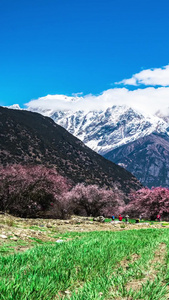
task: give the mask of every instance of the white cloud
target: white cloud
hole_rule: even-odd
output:
[[[25,104],[28,109],[41,112],[48,110],[45,114],[50,116],[53,111],[62,110],[67,110],[74,111],[83,110],[87,112],[91,110],[103,110],[114,105],[126,105],[131,107],[141,112],[151,114],[157,112],[158,110],[162,111],[165,115],[169,114],[169,65],[162,68],[150,69],[144,70],[139,73],[133,75],[131,78],[123,80],[119,83],[136,86],[134,90],[130,90],[125,87],[118,87],[107,90],[96,96],[91,94],[85,96],[81,93],[77,93],[70,97],[63,95],[48,95],[44,97],[41,97],[35,100],[31,100],[29,103]],[[140,88],[136,87],[140,84],[151,86],[151,87]]]
[[[169,65],[167,65],[161,68],[157,68],[144,70],[138,73],[134,74],[131,78],[122,80],[123,81],[117,82],[116,83],[116,84],[120,84],[137,86],[141,84],[151,86],[169,86]]]
[[[33,100],[26,104],[27,108],[31,110],[39,110],[37,111],[49,110],[50,115],[50,111],[65,110],[77,111],[78,110],[90,111],[91,110],[100,110],[105,109],[114,105],[126,105],[131,107],[141,112],[148,113],[154,113],[159,109],[166,113],[169,106],[169,87],[157,87],[159,88],[151,87],[146,88],[142,89],[139,88],[132,91],[126,88],[118,88],[110,89],[105,91],[101,94],[97,96],[93,95],[88,95],[81,97],[70,97],[62,95],[48,95],[45,97],[38,98],[37,100]]]

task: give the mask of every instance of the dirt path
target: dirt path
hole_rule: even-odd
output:
[[[56,238],[62,239],[62,234],[70,232],[77,232],[77,234],[80,232],[103,231],[112,231],[137,230],[143,228],[161,228],[163,223],[157,223],[154,225],[150,225],[149,223],[129,224],[122,223],[118,224],[110,222],[100,223],[92,220],[92,218],[84,217],[73,216],[68,220],[46,219],[26,219],[14,217],[7,214],[0,214],[0,246],[11,243],[16,243],[16,247],[14,244],[12,247],[19,251],[23,251],[31,247],[33,243],[38,242],[38,243],[49,242],[56,242]]]

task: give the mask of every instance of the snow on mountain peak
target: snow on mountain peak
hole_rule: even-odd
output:
[[[14,109],[21,110],[20,106],[18,105],[20,104],[14,104],[8,107],[9,108]]]
[[[156,116],[146,115],[146,116],[125,105],[117,106],[115,105],[104,110],[84,112],[82,110],[74,112],[70,111],[57,111],[50,115],[53,120],[58,124],[62,126],[66,129],[72,134],[81,140],[88,146],[100,154],[104,154],[111,150],[135,140],[146,135],[148,135],[155,131],[160,132],[166,132],[166,129],[168,126],[166,122],[160,118]]]
[[[136,140],[141,137],[147,136],[153,132],[162,132],[168,134],[169,122],[169,116],[167,120],[163,118],[159,114],[153,115],[142,113],[126,105],[114,105],[104,109],[99,109],[97,106],[96,109],[89,109],[85,110],[79,109],[78,105],[80,97],[69,97],[62,95],[57,95],[57,103],[61,103],[63,104],[56,107],[56,96],[49,95],[45,97],[45,99],[41,98],[43,105],[45,100],[50,98],[50,104],[53,103],[53,105],[49,105],[47,106],[41,105],[40,100],[31,101],[28,110],[40,113],[45,116],[51,117],[55,122],[63,127],[75,136],[81,140],[88,146],[100,154],[104,154],[118,147]],[[63,103],[68,101],[74,103],[72,110],[68,109]]]

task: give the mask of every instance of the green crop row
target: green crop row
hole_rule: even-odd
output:
[[[78,237],[72,240],[50,245],[39,245],[23,253],[17,253],[12,255],[0,256],[0,299],[8,300],[69,299],[75,300],[114,299],[126,299],[163,300],[167,299],[169,278],[168,255],[169,239],[168,241],[169,229],[142,229],[136,230],[117,232],[91,232],[82,234]],[[136,284],[133,289],[133,282]]]

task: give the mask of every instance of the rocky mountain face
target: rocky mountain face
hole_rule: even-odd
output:
[[[131,172],[139,179],[142,184],[151,188],[153,186],[158,186],[169,187],[169,136],[166,134],[152,133],[152,134],[144,137],[115,149],[109,152],[105,156],[106,158],[124,167]]]
[[[114,106],[103,111],[91,111],[87,113],[83,111],[78,111],[74,113],[67,111],[62,111],[50,112],[50,116],[55,122],[63,127],[86,144],[89,147],[100,154],[103,155],[112,150],[120,146],[131,142],[136,140],[141,137],[148,135],[155,131],[158,132],[165,132],[169,126],[165,121],[157,116],[145,116],[142,114],[133,110],[133,109],[126,106]]]
[[[110,188],[119,188],[123,193],[128,194],[131,189],[137,190],[142,186],[137,179],[130,173],[121,167],[109,161],[93,151],[82,143],[81,141],[72,135],[66,130],[54,122],[51,118],[45,117],[39,114],[23,110],[17,110],[0,107],[0,164],[4,165],[17,163],[30,164],[41,164],[55,167],[61,175],[65,176],[73,183],[84,182],[87,184],[96,184]]]

